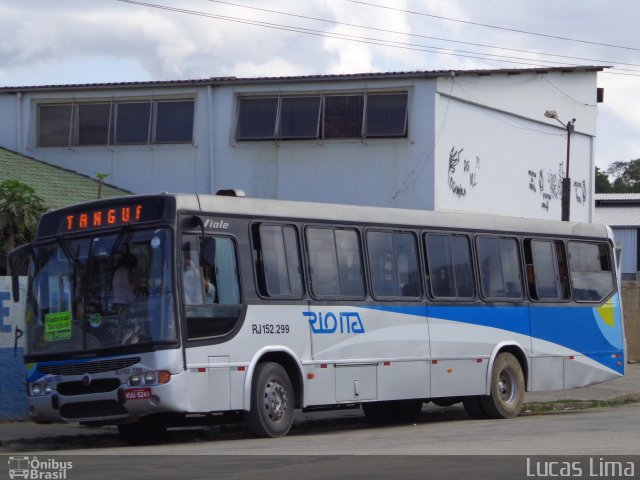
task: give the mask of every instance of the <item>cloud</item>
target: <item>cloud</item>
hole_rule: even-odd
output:
[[[602,0],[516,2],[509,0],[365,0],[363,2],[392,6],[391,10],[345,0],[317,0],[309,3],[296,0],[229,0],[247,8],[209,0],[146,0],[159,5],[202,12],[204,17],[113,1],[29,0],[28,2],[0,2],[0,85],[29,85],[184,79],[227,75],[260,76],[482,68],[524,68],[526,63],[555,66],[574,63],[607,65],[622,62],[633,64],[617,67],[640,70],[640,52],[524,34],[505,29],[515,29],[618,45],[635,45],[637,36],[633,20],[638,14],[637,0],[618,0],[614,8]],[[640,78],[600,73],[600,85],[605,87],[605,102],[599,108],[597,163],[640,157],[640,99],[636,93]],[[369,43],[325,38],[318,31],[369,38]],[[505,50],[496,47],[548,52],[594,60],[578,60]],[[479,52],[522,58],[511,63],[478,59]],[[410,13],[403,10],[500,26],[490,28]],[[378,30],[367,30],[333,23],[368,25]],[[400,42],[404,48],[375,45],[381,42]],[[284,16],[264,10],[285,11],[296,16]],[[447,48],[446,52],[426,52],[427,48]],[[291,31],[297,28],[309,29],[308,35]],[[245,23],[258,21],[270,24],[262,27]],[[468,43],[454,43],[441,39],[452,39]],[[213,19],[211,15],[236,18]]]

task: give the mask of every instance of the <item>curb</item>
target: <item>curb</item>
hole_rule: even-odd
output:
[[[537,402],[528,402],[523,404],[523,413],[539,413],[553,411],[574,410],[578,410],[590,408],[615,407],[635,403],[640,403],[640,392],[629,392],[617,395],[609,399],[575,400],[570,399],[562,400],[556,400],[545,402],[535,401]]]

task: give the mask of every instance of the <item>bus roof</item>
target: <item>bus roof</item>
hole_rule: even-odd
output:
[[[235,215],[314,222],[326,221],[344,223],[397,226],[402,227],[430,227],[459,230],[530,233],[561,236],[600,238],[610,237],[609,229],[604,225],[569,222],[469,213],[405,209],[397,208],[265,199],[205,194],[184,194],[162,193],[138,195],[93,201],[48,212],[43,216],[43,220],[58,218],[73,210],[83,209],[87,211],[108,207],[112,204],[118,203],[140,201],[144,199],[175,199],[175,207],[177,211],[217,215],[223,217],[227,215]]]
[[[607,227],[603,225],[502,216],[455,212],[442,212],[394,208],[308,202],[208,195],[176,195],[178,210],[192,210],[196,196],[202,213],[214,212],[221,215],[227,214],[281,218],[296,220],[347,222],[404,226],[432,227],[471,230],[541,233],[551,235],[595,237],[604,238],[609,237]]]

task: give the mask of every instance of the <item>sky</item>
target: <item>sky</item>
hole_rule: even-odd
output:
[[[599,104],[596,146],[596,165],[605,170],[612,162],[640,159],[640,37],[637,32],[640,4],[639,0],[535,0],[211,0],[0,0],[0,86],[18,86],[192,79],[226,76],[249,77],[387,72],[426,70],[519,68],[574,65],[596,65],[613,67],[598,74],[598,86],[604,88],[604,103]]]

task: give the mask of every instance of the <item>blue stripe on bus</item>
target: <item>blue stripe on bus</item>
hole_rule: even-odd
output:
[[[434,318],[504,330],[546,341],[565,347],[588,357],[599,363],[620,373],[624,371],[623,345],[622,330],[619,308],[615,308],[614,324],[609,324],[598,314],[598,309],[590,306],[560,306],[546,307],[533,305],[529,307],[523,306],[426,306],[375,306],[366,308],[394,313]]]

